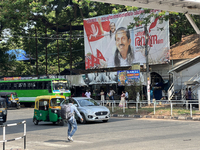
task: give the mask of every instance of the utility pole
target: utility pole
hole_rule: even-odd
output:
[[[35,36],[36,38],[35,38],[36,52],[36,70],[37,78],[39,78],[38,75],[38,56],[37,45],[37,30],[35,26]]]
[[[60,76],[60,64],[59,59],[60,61],[59,56],[59,49],[58,36],[58,24],[57,27],[57,47],[58,59],[58,71]]]
[[[147,84],[147,97],[148,105],[150,105],[150,79],[149,68],[148,53],[149,53],[148,48],[148,42],[149,38],[147,29],[147,25],[146,23],[144,27],[145,35],[145,49],[146,63],[146,75],[147,79],[146,82],[147,80],[146,86]]]
[[[72,30],[71,21],[70,22],[70,46],[69,44],[70,48],[70,76],[72,73],[72,51],[71,42],[72,42],[71,38],[72,34]]]
[[[47,70],[47,28],[45,24],[45,32],[46,40],[45,38],[46,46],[46,59],[45,57],[46,63],[46,77],[48,75]]]

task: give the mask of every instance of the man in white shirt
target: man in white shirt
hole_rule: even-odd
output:
[[[129,102],[128,98],[129,96],[127,91],[125,91],[125,99],[127,102],[127,107],[129,108],[128,102]]]
[[[129,92],[125,91],[125,99],[128,100],[128,93]]]
[[[86,96],[86,97],[90,98],[91,94],[91,93],[88,89],[85,94]]]

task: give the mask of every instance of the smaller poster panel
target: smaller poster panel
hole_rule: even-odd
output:
[[[140,82],[140,71],[138,70],[127,70],[127,80],[126,85],[135,85],[135,84]]]
[[[127,85],[129,86],[138,84],[140,81],[140,70],[128,70],[126,71],[119,71],[117,72],[118,76],[118,86],[123,86]]]
[[[127,76],[126,71],[117,71],[118,79],[118,86],[125,86],[125,84],[127,81]]]

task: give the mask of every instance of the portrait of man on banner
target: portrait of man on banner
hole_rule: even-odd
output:
[[[124,66],[131,66],[132,63],[134,58],[134,50],[132,46],[131,45],[130,31],[124,27],[119,27],[121,28],[118,28],[115,34],[115,40],[116,48],[113,59],[112,58],[108,66],[113,66],[117,67]]]

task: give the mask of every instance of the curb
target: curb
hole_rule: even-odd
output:
[[[200,117],[192,117],[178,116],[175,117],[171,116],[154,115],[127,115],[119,114],[121,115],[117,114],[111,114],[111,117],[130,118],[145,118],[160,119],[168,119],[177,120],[181,120],[196,121],[200,121]]]

